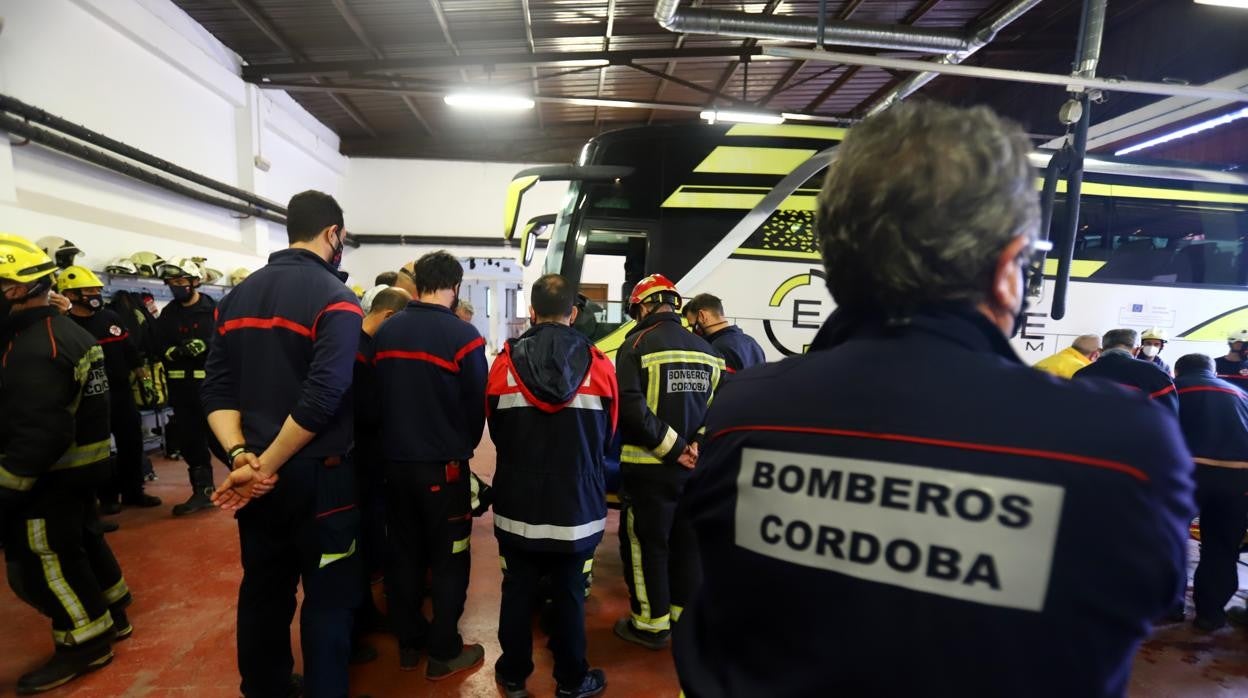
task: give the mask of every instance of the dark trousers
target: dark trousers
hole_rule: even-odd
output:
[[[396,630],[401,648],[426,647],[430,657],[440,660],[450,660],[462,652],[463,642],[457,628],[465,606],[470,569],[470,542],[472,525],[468,463],[464,460],[455,468],[445,463],[390,463],[386,470],[386,507],[390,556],[389,573],[393,580],[389,587],[392,594],[390,616]],[[426,621],[421,609],[427,571],[431,573],[432,620]]]
[[[120,568],[102,533],[95,509],[95,493],[88,488],[58,489],[54,487],[43,489],[37,484],[36,489],[4,526],[4,543],[8,580],[16,596],[52,620],[54,642],[59,650],[106,643],[112,639],[110,607],[122,607],[129,602],[130,594]]]
[[[677,619],[700,585],[701,575],[697,544],[692,526],[679,502],[690,471],[667,465],[624,463],[622,469],[620,547],[625,579],[629,590],[632,622],[637,630],[662,633],[670,629],[671,621]]]
[[[295,458],[283,467],[274,491],[248,504],[238,514],[243,570],[238,603],[237,644],[242,694],[248,698],[280,697],[288,693],[293,664],[289,629],[296,609],[296,585],[302,580],[304,594],[300,622],[306,697],[347,697],[352,615],[362,596],[359,554],[354,554],[359,533],[359,511],[353,507],[354,487],[352,468],[348,460],[328,467],[324,459]]]
[[[358,434],[356,440],[357,447],[353,455],[358,485],[358,499],[361,517],[360,551],[362,558],[361,571],[365,593],[360,610],[356,615],[356,637],[361,636],[378,625],[381,615],[375,604],[370,590],[373,576],[385,569],[388,552],[386,541],[384,462],[376,450],[365,444]],[[386,586],[388,590],[390,583],[387,575]]]
[[[111,430],[116,448],[112,477],[99,489],[100,501],[105,502],[115,502],[120,498],[134,498],[143,494],[143,479],[144,475],[142,421],[127,383],[124,390],[110,389],[110,410]]]
[[[533,672],[532,651],[532,615],[543,600],[539,591],[549,594],[552,605],[550,646],[554,659],[554,676],[559,686],[575,687],[580,685],[589,669],[586,657],[585,594],[588,573],[591,569],[593,553],[559,553],[537,552],[500,544],[503,569],[502,595],[498,636],[503,653],[496,665],[497,672],[508,681],[522,682]]]
[[[1200,519],[1200,558],[1194,575],[1193,596],[1197,617],[1215,622],[1225,620],[1225,607],[1238,588],[1237,562],[1248,521],[1248,470],[1202,465],[1196,465],[1196,495]]]
[[[170,379],[169,384],[169,402],[176,416],[176,442],[180,453],[187,464],[189,479],[194,491],[200,492],[213,487],[209,441],[211,434],[200,398],[200,381],[191,379]]]

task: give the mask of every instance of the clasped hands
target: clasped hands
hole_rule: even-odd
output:
[[[226,511],[237,511],[254,499],[270,492],[277,483],[278,473],[266,474],[262,466],[263,453],[259,456],[249,452],[243,452],[237,456],[232,464],[232,472],[213,493],[211,497],[213,504]]]

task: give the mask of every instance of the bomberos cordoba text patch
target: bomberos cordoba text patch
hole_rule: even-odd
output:
[[[746,448],[742,451],[735,522],[735,541],[739,546],[762,555],[811,568],[824,569],[861,579],[990,605],[1036,611],[1043,611],[1064,493],[1061,487],[1043,483],[866,460]]]

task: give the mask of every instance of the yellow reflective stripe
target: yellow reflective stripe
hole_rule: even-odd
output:
[[[593,558],[589,558],[584,562],[582,573],[585,574],[591,574],[594,562]]]
[[[38,478],[22,476],[13,473],[0,465],[0,487],[12,490],[21,491],[29,491],[35,484]]]
[[[647,371],[647,388],[646,403],[651,412],[657,414],[658,408],[658,402],[660,394],[660,372],[656,370],[650,370],[650,368],[645,362],[643,357],[641,367]]]
[[[651,451],[656,458],[663,458],[668,454],[676,443],[679,437],[677,433],[673,428],[669,426],[661,442]]]
[[[61,631],[53,630],[54,641],[57,645],[66,646],[76,646],[102,635],[113,626],[113,621],[110,613],[106,611],[102,616],[80,627],[76,627],[69,631]]]
[[[654,632],[660,632],[670,630],[671,616],[667,614],[658,618],[649,618],[643,615],[634,613],[630,613],[631,619],[634,626],[639,629]]]
[[[718,146],[693,170],[698,173],[717,173],[787,175],[818,152],[812,149]]]
[[[638,446],[628,445],[624,445],[621,454],[621,462],[639,464],[657,464],[663,462],[659,459],[654,457],[648,450]]]
[[[749,210],[755,208],[763,199],[769,189],[758,188],[756,192],[744,187],[720,187],[698,186],[681,186],[662,203],[662,208],[718,209],[735,210]],[[802,211],[813,212],[817,210],[818,192],[799,192],[786,197],[775,210],[782,211]]]
[[[26,521],[28,542],[32,552],[39,557],[45,581],[70,618],[76,629],[82,629],[90,624],[91,620],[77,595],[64,577],[58,555],[51,550],[47,534],[45,519],[31,519]]]
[[[640,542],[635,533],[634,510],[630,505],[626,512],[626,530],[630,548],[630,557],[634,586],[634,593],[641,609],[642,616],[648,619],[650,612],[650,606],[646,586],[642,561],[642,551]],[[632,614],[635,619],[637,614]]]
[[[192,373],[192,377],[195,379],[206,379],[206,370],[194,370]]]
[[[322,554],[319,561],[319,568],[323,568],[333,563],[351,556],[356,552],[356,541],[353,539],[347,551],[343,553],[327,554]]]
[[[641,364],[644,369],[655,365],[669,363],[698,363],[720,368],[725,367],[725,362],[722,358],[706,353],[694,351],[672,350],[648,354],[642,357]]]
[[[538,183],[539,177],[535,175],[514,178],[509,184],[505,199],[503,236],[505,240],[510,241],[514,234],[518,219],[521,199],[526,192]]]
[[[110,441],[107,439],[84,445],[72,445],[50,469],[52,472],[86,466],[100,462],[108,458],[110,454]]]
[[[452,554],[463,552],[470,548],[471,535],[467,537],[454,541],[452,545]]]
[[[775,137],[798,138],[829,140],[843,140],[847,132],[845,128],[788,124],[735,124],[728,131],[726,135],[730,137]]]
[[[1081,189],[1082,195],[1097,196],[1108,196],[1122,198],[1134,198],[1213,203],[1248,204],[1248,194],[1239,194],[1223,192],[1198,191],[1113,184],[1091,183],[1085,182]],[[1058,181],[1057,193],[1066,193],[1066,181]],[[1040,187],[1044,180],[1039,179]]]
[[[508,569],[506,560],[504,556],[500,555],[499,558],[500,562],[500,566],[503,571],[505,571]]]
[[[1070,271],[1071,278],[1088,278],[1106,264],[1106,261],[1094,260],[1072,260]],[[1050,258],[1045,260],[1043,274],[1047,276],[1051,276],[1056,275],[1058,267],[1059,260]]]
[[[115,584],[104,591],[103,596],[110,606],[125,598],[131,592],[123,577]]]
[[[674,622],[679,622],[681,614],[683,613],[683,607],[675,604],[670,604],[670,610],[671,620]]]
[[[168,378],[175,379],[184,379],[186,376],[186,370],[168,370],[166,374]]]

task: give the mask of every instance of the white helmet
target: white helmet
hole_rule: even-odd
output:
[[[110,274],[131,275],[138,275],[138,268],[129,257],[121,257],[114,260],[104,267],[105,272]]]
[[[159,275],[160,279],[187,278],[203,281],[206,275],[200,263],[192,258],[176,258],[161,265],[159,269]]]
[[[53,259],[59,268],[64,269],[74,265],[74,259],[84,253],[73,243],[63,238],[52,236],[46,236],[39,239],[36,243],[49,257]]]
[[[1228,343],[1243,342],[1248,342],[1248,329],[1242,329],[1244,330],[1232,331],[1228,336]]]
[[[147,277],[156,278],[160,276],[160,268],[165,262],[161,256],[153,252],[147,251],[142,251],[132,254],[130,259],[136,267],[139,275]]]
[[[391,287],[387,285],[377,285],[367,290],[363,295],[361,299],[361,306],[364,312],[366,313],[370,312],[371,307],[376,297],[383,291]]]
[[[1161,341],[1164,345],[1168,340],[1168,334],[1163,329],[1156,327],[1150,327],[1142,332],[1140,336],[1141,341],[1144,340],[1156,340]]]

